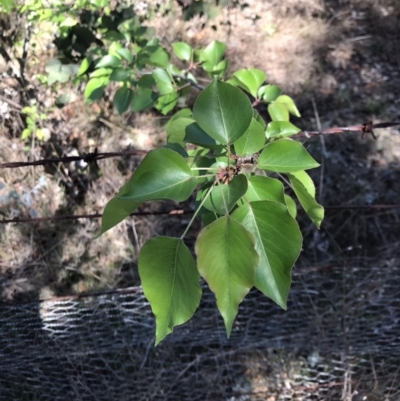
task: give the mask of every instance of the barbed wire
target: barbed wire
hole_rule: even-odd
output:
[[[87,163],[95,162],[99,160],[116,157],[139,155],[144,155],[149,152],[145,150],[133,150],[121,152],[98,152],[97,149],[93,152],[84,154],[77,156],[66,156],[58,158],[51,158],[25,162],[20,161],[14,162],[0,163],[0,168],[13,168],[44,165],[59,163],[66,163],[79,161],[83,161]],[[388,128],[400,125],[400,122],[384,122],[375,124],[371,121],[366,123],[358,125],[343,127],[333,127],[320,131],[301,131],[291,138],[308,138],[312,136],[321,135],[342,134],[351,132],[352,133],[361,132],[361,137],[364,138],[366,134],[371,134],[375,140],[377,138],[373,129]]]
[[[83,219],[84,218],[88,219],[101,218],[103,214],[99,213],[94,213],[92,214],[87,214],[54,216],[30,218],[20,218],[18,217],[10,219],[0,219],[0,224],[19,223],[37,223],[49,221],[59,221]],[[385,210],[400,209],[400,204],[379,204],[375,205],[330,205],[323,207],[327,210],[350,210],[354,209],[363,210]],[[164,212],[160,211],[148,212],[133,212],[128,216],[141,216],[164,215],[178,215],[193,214],[194,210],[176,209]]]

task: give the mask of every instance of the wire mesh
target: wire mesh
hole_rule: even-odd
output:
[[[384,263],[369,261],[325,267],[295,269],[287,311],[281,310],[257,291],[251,292],[241,305],[230,339],[226,339],[223,323],[216,309],[213,294],[205,289],[200,307],[191,321],[177,328],[158,347],[154,348],[154,319],[139,286],[106,294],[50,299],[45,301],[0,306],[0,400],[230,400],[398,400],[400,396],[400,337],[400,267],[394,259]]]

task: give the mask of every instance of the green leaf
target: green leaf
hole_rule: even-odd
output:
[[[217,41],[213,41],[202,51],[200,59],[208,64],[212,67],[216,66],[221,60],[224,54],[226,49],[226,45],[224,43]]]
[[[313,181],[309,175],[304,171],[297,171],[299,172],[294,172],[290,174],[298,179],[303,185],[309,194],[314,198],[315,198],[316,192],[315,186]]]
[[[177,153],[169,149],[163,148],[159,148],[149,152],[142,161],[133,174],[127,185],[126,191],[118,198],[122,200],[127,199],[138,202],[149,200],[162,199],[168,199],[180,202],[186,200],[192,193],[196,185],[196,180],[192,175],[191,171],[184,158]]]
[[[213,212],[215,212],[221,215],[228,214],[233,208],[241,197],[246,193],[247,189],[247,179],[245,175],[241,174],[232,179],[229,183],[225,184],[220,184],[213,187],[210,194],[207,198],[203,205],[207,209]],[[204,191],[205,195],[208,191]]]
[[[106,55],[99,60],[96,65],[96,69],[101,68],[110,67],[112,68],[120,66],[121,62],[120,63],[120,59],[113,55],[107,54],[109,55]]]
[[[268,112],[270,116],[273,121],[289,121],[289,114],[287,109],[285,105],[281,103],[274,103],[276,102],[269,104],[268,108]]]
[[[121,114],[127,110],[128,110],[133,98],[133,91],[125,86],[123,86],[117,90],[113,98],[113,104],[114,106],[117,110],[119,114]]]
[[[324,217],[324,208],[316,202],[313,195],[309,192],[310,190],[308,180],[304,180],[304,176],[297,174],[289,174],[288,176],[293,189],[301,205],[309,217],[313,222],[319,229]]]
[[[157,99],[157,102],[155,107],[164,115],[171,111],[176,105],[178,100],[179,96],[177,92],[176,92],[165,95],[162,96]]]
[[[272,85],[265,85],[267,86],[262,86],[258,91],[258,98],[261,98],[263,101],[268,103],[276,100],[282,92],[282,91],[278,86]]]
[[[293,99],[286,95],[280,95],[276,100],[277,103],[280,103],[285,104],[286,107],[289,112],[293,115],[297,117],[299,117],[301,116],[293,100]]]
[[[82,60],[82,61],[78,71],[77,76],[80,76],[86,72],[89,68],[92,60],[89,58],[87,57]]]
[[[156,68],[152,73],[152,75],[156,83],[156,86],[160,94],[161,95],[165,95],[176,92],[175,91],[175,87],[171,77],[165,70],[158,68]]]
[[[285,205],[283,204],[270,201],[256,201],[241,206],[233,212],[232,217],[242,224],[247,230],[253,234],[256,242],[256,250],[259,256],[259,261],[256,272],[255,281],[255,286],[268,297],[280,306],[285,309],[288,295],[291,283],[291,269],[300,252],[302,243],[302,237],[297,223],[289,213]]]
[[[223,144],[232,144],[244,134],[249,126],[252,118],[252,109],[250,101],[244,93],[239,89],[228,84],[215,80],[198,96],[193,108],[193,114],[198,124],[206,133],[217,141]]]
[[[131,110],[135,112],[142,111],[151,108],[156,102],[158,98],[157,94],[150,89],[148,88],[139,88],[134,94],[131,106]]]
[[[284,194],[285,202],[288,209],[289,214],[295,219],[297,215],[297,207],[295,202],[293,199],[293,198],[286,194]]]
[[[125,48],[121,48],[116,50],[116,53],[120,56],[125,60],[130,63],[133,61],[133,56],[130,50],[129,50]]]
[[[169,62],[169,55],[163,48],[158,46],[156,51],[155,51],[149,56],[148,60],[148,64],[152,65],[156,67],[166,68],[168,66]]]
[[[110,81],[123,82],[128,80],[129,79],[131,75],[129,71],[128,71],[124,68],[116,68],[114,69],[113,69],[109,77]]]
[[[264,130],[266,127],[266,123],[265,121],[260,115],[256,109],[253,109],[253,117],[263,128]]]
[[[112,68],[99,68],[97,69],[91,73],[90,72],[90,76],[91,78],[96,77],[109,77],[111,74],[113,70]]]
[[[264,72],[258,69],[252,68],[247,69],[242,69],[237,71],[232,74],[238,80],[238,85],[251,94],[255,99],[257,96],[257,92],[258,90],[265,80],[266,77]]]
[[[95,101],[101,98],[104,92],[104,90],[109,81],[107,77],[96,77],[90,79],[87,84],[84,92],[84,96],[85,100]]]
[[[258,159],[258,168],[276,172],[280,172],[289,173],[318,167],[319,165],[310,155],[303,146],[303,145],[298,142],[287,139],[281,139],[267,145],[261,153]]]
[[[195,245],[195,250],[197,257],[197,266],[201,276],[205,279],[209,286],[216,296],[218,308],[224,320],[227,336],[231,333],[233,322],[238,310],[238,306],[254,284],[255,271],[258,264],[258,255],[254,248],[254,237],[243,226],[229,216],[224,216],[207,226],[200,232]]]
[[[22,131],[21,135],[21,139],[23,140],[27,138],[31,135],[32,129],[33,128],[26,128]]]
[[[183,118],[178,118],[168,122],[167,127],[166,125],[167,141],[169,143],[177,143],[181,144],[184,143],[184,139],[186,134],[186,129],[188,125],[189,125],[195,122],[192,118],[182,117]]]
[[[244,134],[240,138],[234,142],[234,146],[236,154],[240,156],[244,156],[253,154],[257,152],[264,146],[265,140],[265,136],[263,128],[253,117],[248,128]]]
[[[199,305],[202,291],[199,282],[199,274],[196,268],[195,262],[190,252],[181,239],[166,237],[156,237],[146,242],[140,252],[138,263],[139,273],[144,294],[149,302],[156,319],[156,345],[178,325],[182,324],[189,320]]]
[[[245,197],[248,202],[258,201],[259,200],[266,200],[273,201],[285,204],[284,193],[284,188],[282,182],[276,179],[268,177],[256,175],[252,176],[248,179],[248,188]]]
[[[118,224],[126,218],[137,209],[140,204],[140,202],[119,199],[119,196],[125,192],[128,188],[128,184],[126,182],[121,188],[117,195],[108,202],[103,212],[101,228],[100,233],[96,236],[98,237],[113,227]]]
[[[204,131],[200,127],[197,123],[192,123],[186,127],[185,132],[185,136],[184,141],[190,143],[207,148],[211,149],[220,148],[220,145]]]
[[[300,129],[291,123],[286,121],[273,121],[268,124],[268,125],[265,133],[267,138],[270,138],[278,136],[283,137],[287,137],[296,134],[301,131]]]
[[[182,42],[174,42],[176,43],[172,43],[172,47],[175,54],[180,60],[188,61],[191,59],[192,51],[191,47],[186,43]]]

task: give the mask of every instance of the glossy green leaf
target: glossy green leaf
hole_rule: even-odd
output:
[[[277,103],[280,103],[285,104],[286,107],[289,112],[293,115],[297,117],[299,117],[301,116],[293,100],[293,99],[286,95],[280,95],[276,100]]]
[[[247,179],[245,175],[241,174],[232,179],[229,183],[225,184],[221,184],[214,186],[209,195],[205,201],[203,205],[205,208],[220,215],[228,214],[233,208],[236,204],[239,199],[246,193],[247,189]]]
[[[220,145],[204,131],[200,127],[197,123],[192,123],[186,127],[185,132],[185,139],[184,137],[185,142],[191,143],[200,146],[211,149],[214,149],[220,147]]]
[[[233,212],[232,217],[242,224],[247,230],[253,234],[256,242],[256,250],[259,256],[259,261],[256,272],[255,281],[255,286],[262,292],[285,310],[291,282],[291,269],[300,252],[302,243],[302,237],[297,223],[289,213],[285,205],[280,203],[269,201],[256,201],[241,206]]]
[[[122,200],[126,199],[138,202],[157,199],[168,199],[180,202],[186,200],[192,193],[196,185],[196,180],[192,175],[191,170],[182,156],[172,150],[164,148],[160,148],[151,151],[147,154],[135,171],[127,184],[126,191],[118,198]]]
[[[309,217],[313,222],[319,229],[324,217],[324,208],[316,202],[313,195],[308,191],[310,190],[308,180],[304,180],[304,176],[292,174],[288,174],[290,182],[295,193],[301,205]]]
[[[253,109],[253,117],[263,128],[264,130],[266,127],[266,123],[265,121],[260,115],[256,109]]]
[[[291,176],[293,176],[297,178],[303,185],[309,194],[314,198],[315,198],[316,192],[315,186],[313,181],[307,172],[303,171],[297,171],[299,172],[295,172],[291,173]]]
[[[133,99],[134,94],[132,90],[131,89],[124,86],[117,90],[113,98],[113,104],[114,106],[117,110],[119,114],[121,114],[127,110],[128,110]]]
[[[166,68],[168,66],[169,62],[169,55],[163,48],[158,46],[157,50],[155,51],[149,56],[148,60],[148,64],[152,65],[156,67]]]
[[[148,88],[139,88],[134,94],[133,99],[131,105],[131,110],[135,112],[142,111],[150,108],[153,107],[156,102],[158,98],[157,94],[150,89]]]
[[[290,215],[295,219],[297,215],[297,206],[293,198],[286,194],[284,194],[285,202],[288,209]]]
[[[179,96],[177,92],[176,92],[166,95],[160,96],[157,100],[155,107],[163,114],[165,115],[169,112],[176,106]]]
[[[195,244],[195,250],[197,257],[197,266],[200,273],[216,296],[217,306],[224,320],[228,338],[238,310],[238,306],[254,284],[255,271],[258,264],[259,257],[254,248],[254,236],[239,223],[227,215],[206,226],[200,233]]]
[[[265,80],[266,77],[264,72],[258,69],[252,68],[247,69],[242,69],[237,71],[232,74],[237,80],[239,83],[237,84],[248,92],[256,99],[258,90]]]
[[[226,49],[226,45],[224,43],[216,41],[213,41],[202,51],[201,56],[201,61],[203,61],[213,67],[217,65],[221,60],[224,54]]]
[[[268,112],[270,116],[273,121],[289,121],[289,113],[285,105],[281,103],[277,103],[275,102],[268,105]]]
[[[110,79],[110,81],[120,82],[127,81],[130,77],[131,75],[129,71],[124,68],[116,68],[114,69],[113,69],[109,77]]]
[[[232,144],[244,134],[249,126],[252,118],[252,109],[250,101],[244,93],[239,89],[229,84],[214,80],[198,97],[194,105],[193,114],[198,124],[206,133],[217,141],[223,144]]]
[[[175,54],[180,60],[189,61],[191,58],[192,50],[190,46],[186,43],[182,42],[174,42],[176,43],[172,43],[172,47]]]
[[[125,60],[130,63],[133,61],[133,56],[130,50],[126,48],[120,48],[116,50],[116,53],[120,56]]]
[[[186,129],[188,125],[189,125],[195,122],[192,118],[182,117],[183,118],[178,118],[168,122],[167,127],[166,125],[167,141],[169,143],[183,143],[186,135]]]
[[[97,69],[91,73],[90,72],[90,76],[91,78],[98,77],[109,77],[111,74],[113,70],[112,68],[99,68]]]
[[[319,165],[306,150],[301,143],[288,139],[281,139],[267,145],[261,153],[258,159],[258,168],[271,171],[289,173],[318,167]]]
[[[284,188],[282,182],[276,179],[259,175],[255,175],[248,179],[248,188],[245,197],[248,202],[251,202],[261,200],[268,200],[277,202],[285,204],[284,193]]]
[[[156,86],[161,96],[162,95],[167,95],[176,91],[175,90],[174,84],[170,75],[165,70],[158,68],[156,68],[152,73],[152,75],[156,83]]]
[[[178,325],[182,324],[189,320],[199,305],[202,291],[199,282],[199,274],[196,268],[195,262],[190,252],[181,239],[168,237],[156,237],[146,242],[140,252],[138,263],[139,273],[144,294],[149,302],[156,319],[156,345]]]
[[[278,86],[272,85],[265,85],[267,86],[262,86],[258,91],[258,98],[261,98],[264,102],[268,102],[268,103],[276,100],[282,92],[282,91]]]
[[[121,65],[120,59],[113,55],[107,54],[109,55],[106,55],[99,60],[96,65],[96,69],[100,68],[111,67],[117,67]]]
[[[87,57],[82,60],[82,61],[78,71],[77,76],[80,76],[86,72],[89,68],[92,60]]]
[[[128,184],[126,182],[121,188],[117,195],[108,202],[103,212],[102,219],[101,228],[99,236],[121,222],[137,209],[140,204],[140,202],[119,199],[119,196],[124,193],[127,189]]]
[[[240,156],[244,156],[253,154],[257,152],[264,146],[265,140],[265,136],[263,128],[253,117],[248,128],[244,134],[240,138],[234,142],[234,146],[236,154]]]
[[[291,123],[287,121],[273,121],[269,123],[265,132],[267,138],[270,138],[278,136],[283,137],[287,137],[293,135],[294,135],[301,131],[300,129]]]
[[[96,77],[90,79],[87,84],[84,91],[84,96],[85,100],[95,101],[101,98],[104,92],[104,90],[109,80],[107,77]]]

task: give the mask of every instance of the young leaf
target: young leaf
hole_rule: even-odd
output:
[[[116,50],[116,53],[120,56],[125,60],[130,63],[133,61],[133,56],[130,50],[126,48],[120,48]]]
[[[301,205],[309,217],[313,222],[319,229],[324,216],[324,208],[316,202],[314,198],[315,194],[315,188],[313,196],[313,192],[310,187],[309,181],[301,174],[293,173],[288,175],[289,179],[293,189]]]
[[[276,172],[294,172],[318,167],[319,165],[310,155],[303,146],[303,145],[298,142],[288,139],[281,139],[267,145],[261,153],[258,159],[258,168]]]
[[[139,273],[144,294],[150,304],[156,319],[156,345],[178,325],[182,324],[189,320],[199,305],[201,297],[201,288],[199,284],[199,275],[192,255],[181,239],[166,237],[156,237],[146,242],[140,252],[138,263]]]
[[[117,110],[119,114],[121,114],[126,111],[129,107],[132,101],[134,96],[133,91],[125,86],[121,86],[116,92],[113,98],[113,104],[114,106]]]
[[[265,85],[267,86],[262,86],[258,91],[258,98],[261,98],[263,101],[268,103],[276,100],[282,92],[282,91],[278,86],[272,85]]]
[[[234,146],[236,154],[240,156],[244,156],[253,154],[259,151],[263,146],[265,142],[265,136],[263,127],[253,117],[250,124],[246,131],[239,139],[235,141]]]
[[[284,194],[285,202],[288,209],[289,214],[295,219],[297,215],[297,207],[295,202],[293,199],[293,198],[286,194]]]
[[[138,167],[127,184],[125,192],[120,195],[119,199],[124,200],[124,199],[139,202],[148,200],[163,199],[168,199],[180,202],[186,200],[192,193],[196,185],[196,180],[192,175],[191,171],[184,158],[177,153],[169,149],[161,148],[149,151]]]
[[[252,233],[256,241],[256,250],[259,256],[259,261],[256,272],[255,281],[255,285],[258,289],[284,309],[286,309],[287,298],[291,283],[291,269],[298,256],[301,249],[302,237],[297,223],[289,213],[285,205],[270,201],[258,201],[245,204],[234,211],[232,217],[242,224],[248,231]]]
[[[113,55],[107,54],[109,55],[106,55],[99,60],[96,65],[96,69],[104,67],[112,67],[112,68],[120,66],[121,62],[120,63],[120,59]]]
[[[242,69],[237,71],[232,74],[238,80],[238,85],[244,89],[248,92],[255,98],[257,97],[257,92],[258,90],[265,80],[266,77],[264,72],[258,69],[252,68],[247,69]]]
[[[156,107],[161,113],[165,115],[174,108],[177,103],[179,96],[177,92],[176,92],[161,96],[157,99]]]
[[[285,204],[284,193],[284,188],[282,182],[276,179],[259,175],[255,175],[248,179],[248,188],[245,197],[248,202],[251,202],[261,200],[268,200],[277,202]]]
[[[119,197],[122,194],[127,190],[127,182],[121,188],[117,195],[108,202],[103,212],[102,219],[101,230],[97,237],[98,237],[122,221],[135,211],[140,204],[140,202],[131,201],[127,200],[120,200]]]
[[[213,41],[202,51],[201,56],[201,61],[203,61],[212,68],[216,66],[221,60],[226,49],[226,45],[224,43],[216,41]]]
[[[191,118],[185,117],[177,118],[172,121],[171,120],[166,124],[167,142],[170,143],[183,143],[185,138],[187,126],[196,122]]]
[[[281,103],[279,103],[273,102],[275,103],[271,103],[268,107],[268,112],[270,116],[273,121],[289,121],[289,114],[287,109],[285,105]]]
[[[172,47],[175,54],[180,60],[189,61],[191,58],[192,50],[190,46],[186,43],[182,42],[174,42],[176,43],[172,43]]]
[[[247,187],[247,179],[244,174],[240,174],[232,179],[229,183],[225,184],[221,184],[217,185],[212,189],[210,194],[204,203],[203,206],[209,210],[217,213],[221,215],[228,214],[232,209],[240,198],[246,193]]]
[[[162,95],[167,95],[176,91],[172,79],[169,74],[165,70],[158,68],[156,68],[152,73],[152,75],[156,83],[156,86],[161,96]]]
[[[301,116],[293,100],[293,99],[286,95],[280,95],[276,100],[277,103],[281,103],[285,104],[288,111],[293,115],[297,117],[299,117]]]
[[[197,266],[201,276],[205,279],[211,290],[215,293],[217,301],[217,306],[224,320],[227,336],[231,333],[233,322],[238,310],[238,306],[254,284],[255,270],[258,264],[258,255],[254,248],[254,237],[240,223],[228,216],[224,216],[207,226],[200,232],[195,245],[195,250],[197,257]]]
[[[108,77],[96,77],[90,79],[87,84],[84,91],[84,96],[85,100],[95,101],[101,98],[103,94],[105,88],[109,81]]]
[[[198,97],[194,105],[193,114],[198,124],[210,137],[223,144],[232,144],[244,134],[249,126],[252,118],[252,109],[250,101],[244,93],[239,89],[229,84],[214,80]]]
[[[301,131],[300,129],[291,123],[287,121],[273,121],[268,124],[268,125],[265,133],[267,138],[271,138],[279,135],[281,137],[287,137],[296,134]]]

